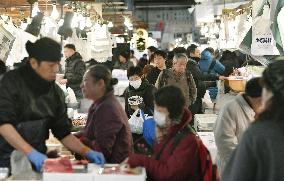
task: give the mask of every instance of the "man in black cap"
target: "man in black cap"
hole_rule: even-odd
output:
[[[102,164],[104,161],[104,157],[101,153],[93,151],[84,145],[75,137],[71,133],[71,123],[67,116],[67,113],[64,94],[60,88],[55,83],[56,74],[59,69],[59,63],[61,56],[61,45],[49,38],[41,38],[34,43],[26,42],[26,49],[29,55],[28,62],[20,68],[6,73],[3,78],[0,84],[0,167],[10,167],[10,155],[15,149],[25,154],[34,166],[37,171],[41,171],[42,166],[46,158],[46,154],[47,148],[44,142],[48,139],[49,133],[50,129],[54,136],[64,144],[69,149],[84,156],[92,162]]]

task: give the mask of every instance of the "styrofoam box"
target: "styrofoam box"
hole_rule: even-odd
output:
[[[44,172],[43,175],[43,181],[114,181],[112,180],[119,181],[145,181],[146,179],[146,171],[144,167],[142,170],[142,174],[140,175],[126,175],[112,174],[114,175],[108,174],[99,174],[99,172],[100,166],[93,164],[89,164],[88,167],[89,172],[87,173],[48,173]]]
[[[215,114],[195,114],[194,119],[194,127],[197,131],[198,126],[200,126],[210,128],[212,127],[212,129],[214,124],[215,124],[217,117],[217,115]]]
[[[99,172],[98,170],[95,174],[94,181],[115,181],[113,180],[118,181],[145,181],[147,176],[146,175],[146,171],[144,167],[142,170],[142,174],[140,175],[127,175],[111,174],[99,174]]]
[[[94,181],[94,174],[92,173],[48,173],[44,172],[43,175],[43,181]]]

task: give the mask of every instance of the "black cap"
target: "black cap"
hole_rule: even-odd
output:
[[[61,46],[59,43],[52,39],[45,37],[38,40],[34,43],[33,43],[29,41],[26,44],[26,49],[28,53],[30,58],[34,58],[40,61],[59,62],[61,59]]]

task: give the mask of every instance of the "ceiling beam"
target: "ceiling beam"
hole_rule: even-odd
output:
[[[103,12],[103,16],[116,15],[131,15],[134,13],[131,11],[124,11],[122,12]]]

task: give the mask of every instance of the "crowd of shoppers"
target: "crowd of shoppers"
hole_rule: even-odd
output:
[[[228,57],[236,55],[226,51],[223,57],[211,48],[206,48],[202,53],[196,45],[191,45],[186,49],[179,46],[170,53],[149,46],[147,55],[138,60],[135,56],[133,51],[120,53],[117,61],[112,68],[126,70],[129,82],[129,86],[124,93],[125,110],[115,96],[113,87],[118,81],[111,76],[111,70],[102,64],[88,67],[87,71],[81,56],[72,44],[65,45],[64,54],[66,59],[65,76],[60,82],[72,88],[78,98],[87,98],[93,102],[89,110],[86,126],[80,131],[72,135],[70,121],[68,120],[64,94],[54,81],[59,68],[59,62],[61,58],[61,49],[58,43],[48,38],[42,38],[34,43],[28,42],[26,48],[29,55],[24,64],[17,69],[6,73],[5,63],[0,62],[0,167],[10,167],[10,154],[16,149],[24,153],[39,172],[46,158],[45,141],[48,137],[49,130],[68,148],[80,157],[84,157],[97,164],[112,163],[123,163],[131,167],[142,166],[146,168],[148,180],[203,180],[208,177],[208,171],[213,173],[213,169],[208,167],[204,170],[202,164],[212,164],[210,156],[200,153],[209,153],[200,149],[200,140],[191,126],[194,114],[199,114],[203,113],[202,99],[207,89],[212,91],[217,80],[225,80],[232,70],[232,65],[228,63]],[[218,168],[223,180],[283,180],[282,154],[284,148],[282,132],[284,125],[281,121],[283,117],[282,105],[284,105],[283,83],[284,62],[279,61],[268,65],[261,78],[254,78],[247,82],[245,92],[239,94],[222,108],[214,127],[214,134],[218,151]],[[137,110],[141,110],[138,116],[144,121],[143,133],[139,135],[131,133],[130,125],[128,121]],[[146,144],[151,151],[146,153],[135,151],[137,145]],[[141,98],[139,104],[133,105],[130,100],[137,97]],[[149,144],[148,139],[154,140]]]

